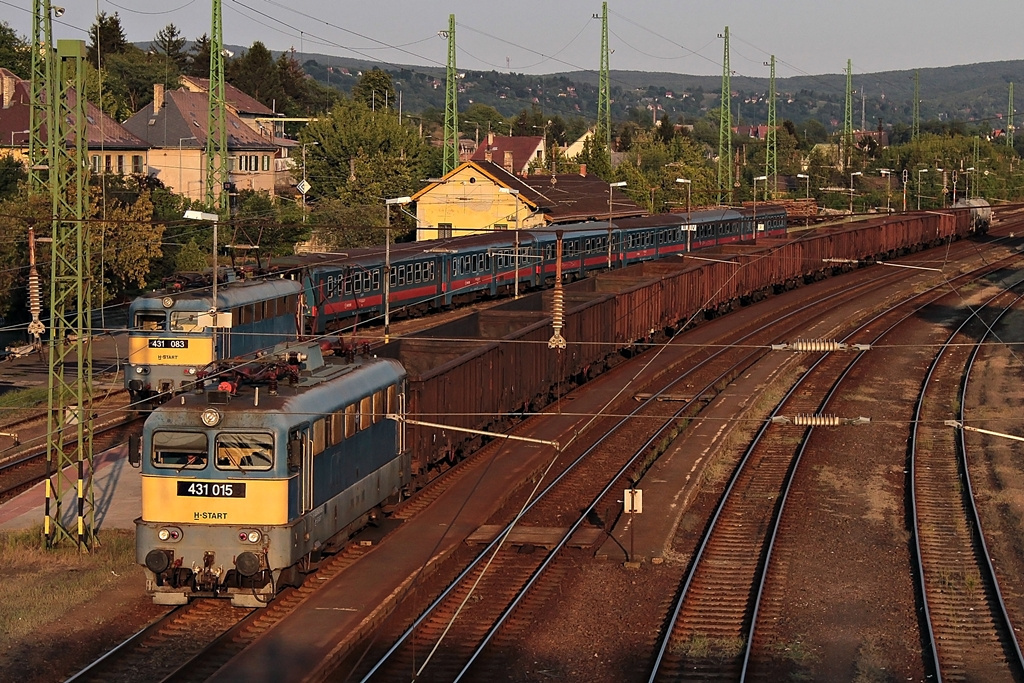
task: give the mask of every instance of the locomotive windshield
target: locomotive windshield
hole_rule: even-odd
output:
[[[202,469],[206,467],[208,456],[208,439],[206,434],[201,433],[163,431],[154,432],[153,439],[152,461],[155,466],[160,467],[184,469]]]
[[[200,313],[197,311],[172,311],[170,315],[170,323],[171,331],[190,332],[202,332],[205,328],[199,321]]]
[[[162,311],[147,311],[137,312],[135,316],[134,329],[146,331],[165,331],[166,327],[166,313]]]
[[[269,470],[273,465],[273,438],[270,434],[250,433],[222,433],[217,436],[216,443],[216,465],[219,469],[242,470]]]

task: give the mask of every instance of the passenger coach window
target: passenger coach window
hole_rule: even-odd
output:
[[[222,433],[217,436],[216,443],[216,465],[218,469],[229,470],[269,470],[273,465],[273,437],[269,434],[229,433]]]
[[[208,442],[207,435],[202,433],[159,431],[153,434],[152,455],[152,462],[154,466],[164,468],[187,469],[202,469],[206,467],[208,456]]]
[[[199,324],[199,312],[187,311],[172,311],[170,315],[171,327],[171,331],[192,332],[202,332],[205,328]]]
[[[151,331],[165,331],[166,327],[166,314],[162,311],[157,312],[140,312],[136,314],[134,327],[138,330]]]

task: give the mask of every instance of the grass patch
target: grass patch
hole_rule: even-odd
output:
[[[29,387],[29,388],[10,390],[0,395],[0,408],[8,408],[31,407],[41,405],[46,403],[48,399],[48,387]]]
[[[713,638],[701,633],[695,633],[688,639],[677,644],[674,649],[677,654],[684,657],[694,659],[710,659],[722,661],[735,658],[742,654],[745,644],[745,640],[739,637],[731,638]]]
[[[52,625],[72,608],[86,603],[100,593],[121,588],[136,570],[134,532],[126,530],[104,531],[92,553],[82,554],[75,545],[48,550],[43,548],[41,526],[31,530],[0,533],[0,566],[4,567],[4,598],[0,603],[0,639],[11,644],[30,635],[34,630]]]

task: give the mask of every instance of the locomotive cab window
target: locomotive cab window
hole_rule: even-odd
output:
[[[196,311],[172,311],[170,315],[171,327],[171,331],[190,332],[201,332],[206,328],[199,324],[199,319],[200,313]]]
[[[216,465],[218,469],[227,470],[269,470],[273,464],[273,439],[270,434],[232,433],[222,433],[217,436],[216,443]]]
[[[166,314],[162,311],[156,312],[142,312],[136,313],[134,326],[136,330],[151,331],[165,331],[166,327]]]
[[[200,433],[158,431],[153,434],[152,451],[152,462],[154,466],[163,468],[186,469],[203,469],[207,466],[208,452],[208,439],[206,434]]]

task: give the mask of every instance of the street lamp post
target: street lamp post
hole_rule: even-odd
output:
[[[887,202],[886,206],[887,210],[887,216],[890,212],[891,184],[891,169],[880,169],[880,174],[887,178]]]
[[[687,223],[686,227],[687,237],[687,252],[689,252],[691,247],[691,234],[692,230],[691,219],[691,189],[692,183],[690,179],[682,178],[676,178],[675,182],[679,184],[685,184],[687,188]]]
[[[854,184],[854,176],[861,176],[864,174],[861,172],[854,172],[850,174],[850,208],[849,210],[852,217],[853,211]]]
[[[302,184],[304,188],[307,188],[308,184],[306,180],[306,149],[307,145],[319,145],[319,142],[314,141],[312,142],[302,142]],[[304,225],[307,219],[306,210],[306,191],[301,192],[302,198],[302,219]]]
[[[807,174],[797,174],[797,179],[806,179],[806,193],[805,198],[809,201],[809,196],[810,176]]]
[[[218,259],[218,238],[219,218],[218,214],[203,212],[195,210],[187,210],[184,215],[184,219],[195,220],[201,220],[213,223],[213,262],[212,307],[209,312],[212,318],[212,325],[215,329],[218,325],[217,317],[218,293],[219,266]]]
[[[389,341],[390,325],[390,275],[391,271],[390,256],[390,205],[403,205],[408,204],[412,201],[410,196],[404,196],[391,199],[386,199],[385,202],[387,209],[387,225],[385,241],[385,260],[383,278],[384,327],[385,344]]]
[[[180,194],[182,192],[183,180],[183,148],[182,144],[184,140],[197,140],[196,136],[185,137],[179,138],[179,156],[178,160],[179,166],[179,185],[177,189]],[[187,197],[187,191],[185,193]]]
[[[514,298],[518,298],[519,294],[520,248],[520,228],[519,209],[520,191],[505,187],[501,187],[498,192],[514,196],[516,217],[515,240],[514,267]]]
[[[613,211],[612,198],[613,188],[627,186],[627,182],[623,181],[612,183],[609,184],[609,206],[608,229],[607,261],[607,265],[609,269],[612,267],[612,232],[613,228],[612,223],[612,209]]]
[[[756,183],[759,181],[764,181],[767,186],[767,176],[758,176],[753,179],[753,229],[752,238],[756,237],[757,230],[756,209],[756,199],[757,195],[756,190]],[[742,240],[742,233],[741,238]]]

